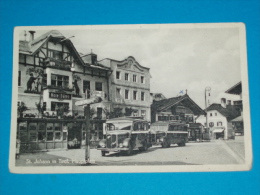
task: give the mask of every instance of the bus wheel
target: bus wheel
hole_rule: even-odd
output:
[[[104,156],[105,156],[106,152],[107,151],[101,151],[101,155]]]
[[[163,149],[164,148],[167,148],[168,144],[167,140],[164,140],[162,144]]]

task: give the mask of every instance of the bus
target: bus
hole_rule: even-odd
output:
[[[151,123],[150,132],[150,142],[154,145],[160,145],[164,148],[170,147],[172,143],[173,144],[177,144],[179,146],[185,146],[188,141],[188,134],[187,125],[184,123],[169,121],[159,121],[152,124]]]

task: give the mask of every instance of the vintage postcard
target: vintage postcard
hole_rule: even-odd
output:
[[[18,27],[14,28],[12,109],[9,168],[12,173],[104,173],[143,172],[170,172],[243,171],[250,170],[252,165],[252,153],[246,44],[246,31],[243,23],[214,23],[210,24],[161,24],[111,25]]]

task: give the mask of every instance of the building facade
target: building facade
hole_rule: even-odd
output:
[[[109,95],[111,103],[111,110],[122,109],[122,111],[125,115],[134,116],[141,116],[145,119],[149,121],[151,120],[150,115],[150,111],[151,113],[150,107],[152,100],[150,93],[150,80],[151,76],[149,70],[149,68],[141,66],[135,59],[134,57],[130,56],[129,57],[121,61],[106,58],[98,62],[111,69],[112,73],[109,78]]]
[[[75,102],[86,98],[90,98],[92,94],[96,94],[100,93],[104,94],[103,102],[93,105],[91,109],[91,114],[93,119],[91,129],[92,138],[102,138],[102,122],[106,117],[104,110],[109,107],[108,90],[108,81],[110,69],[98,64],[94,54],[80,56],[70,39],[65,38],[59,31],[52,30],[34,39],[35,31],[30,31],[30,41],[22,40],[19,43],[19,59],[18,82],[18,110],[19,114],[18,123],[18,136],[22,144],[28,144],[36,150],[60,148],[68,147],[69,144],[73,145],[72,140],[76,141],[77,145],[84,144],[85,138],[84,115],[82,106],[76,106]]]
[[[196,119],[196,121],[201,123],[208,127],[211,135],[211,139],[216,139],[220,138],[227,139],[234,139],[235,135],[236,128],[239,133],[243,132],[241,123],[242,117],[240,117],[243,109],[242,98],[242,84],[243,83],[239,82],[223,93],[220,93],[217,98],[213,102],[213,103],[206,108],[207,116],[207,121],[204,115]],[[236,119],[232,125],[232,120],[236,118]]]
[[[185,123],[189,125],[188,130],[188,139],[194,141],[198,139],[202,139],[204,131],[203,127],[200,123],[196,123],[195,120],[196,116],[201,115],[206,113],[186,94],[185,95],[171,98],[155,98],[151,107],[151,119],[152,123],[158,121],[176,121]]]

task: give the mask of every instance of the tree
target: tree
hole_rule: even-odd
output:
[[[114,108],[112,112],[110,113],[109,117],[112,118],[122,117],[123,115],[122,108]]]
[[[125,111],[125,116],[131,116],[132,112],[133,114],[134,109],[130,108],[127,108],[126,106]]]
[[[23,112],[27,110],[29,110],[25,103],[23,102],[21,102],[18,106],[18,108],[17,108],[21,119],[23,116]]]

